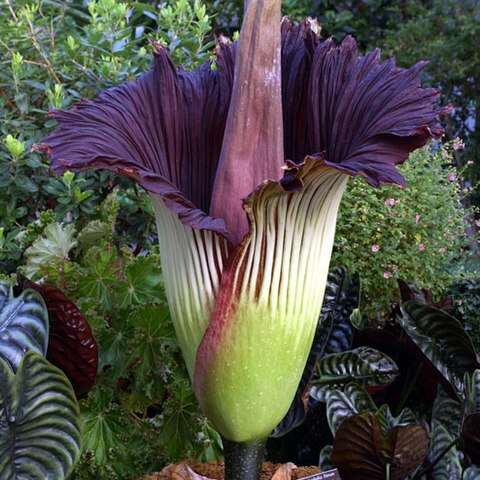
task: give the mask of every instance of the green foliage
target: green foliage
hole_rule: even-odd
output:
[[[100,356],[99,373],[96,385],[81,405],[85,433],[84,450],[75,478],[81,480],[104,478],[123,479],[135,477],[159,469],[167,462],[186,457],[215,459],[220,452],[218,438],[201,414],[195,400],[176,340],[163,290],[158,254],[155,249],[148,254],[135,256],[130,248],[118,246],[115,237],[116,216],[121,202],[112,194],[96,209],[91,221],[77,234],[72,225],[63,226],[55,222],[47,224],[27,252],[24,270],[36,278],[60,286],[82,311],[92,327],[99,346]]]
[[[15,374],[7,363],[0,358],[0,424],[2,431],[0,438],[0,469],[3,477],[15,480],[23,478],[39,479],[50,478],[62,480],[68,477],[79,457],[81,448],[81,428],[78,404],[71,385],[65,375],[35,351],[28,351],[23,357]]]
[[[353,178],[350,182],[340,208],[332,265],[344,265],[349,272],[358,272],[362,279],[362,306],[369,315],[386,315],[389,310],[389,303],[393,300],[400,301],[396,278],[410,281],[421,287],[432,287],[434,294],[441,294],[464,269],[464,263],[468,258],[467,248],[471,240],[466,233],[466,226],[471,212],[462,206],[461,200],[464,193],[458,182],[460,174],[451,164],[452,143],[432,150],[423,149],[414,153],[400,169],[406,178],[407,188],[403,189],[393,186],[388,186],[377,190],[369,186],[360,178]]]
[[[100,90],[129,81],[149,69],[152,63],[152,54],[147,39],[152,38],[168,48],[175,62],[187,69],[194,68],[208,57],[212,43],[205,40],[212,27],[204,6],[197,1],[178,0],[159,7],[149,3],[112,0],[94,0],[86,6],[80,2],[52,2],[20,0],[15,2],[7,1],[0,17],[1,60],[3,67],[0,71],[0,184],[0,270],[6,273],[14,272],[24,250],[32,239],[24,234],[30,223],[37,222],[43,210],[53,210],[56,221],[75,221],[78,229],[88,224],[96,207],[117,185],[126,188],[121,202],[125,204],[119,220],[124,241],[143,245],[152,232],[152,215],[144,209],[145,197],[131,182],[104,172],[78,173],[67,172],[60,179],[47,170],[44,158],[31,150],[32,145],[44,138],[55,122],[48,119],[48,109],[67,108],[83,98],[93,98]]]

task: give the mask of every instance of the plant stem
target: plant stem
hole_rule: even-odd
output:
[[[245,443],[240,443],[222,439],[224,448],[225,474],[225,480],[259,480],[264,456],[264,448],[265,442],[264,440]]]
[[[391,465],[392,464],[388,463],[386,465],[386,475],[385,480],[390,480],[390,471]]]

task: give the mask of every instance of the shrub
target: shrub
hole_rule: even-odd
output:
[[[472,212],[461,205],[463,192],[458,181],[460,174],[451,164],[453,143],[436,145],[414,152],[400,169],[407,182],[406,189],[389,186],[377,190],[369,186],[360,178],[353,178],[350,182],[340,208],[336,237],[336,245],[331,265],[344,265],[350,273],[358,272],[362,279],[362,305],[367,313],[385,315],[389,310],[389,302],[400,299],[396,279],[411,281],[421,287],[432,287],[434,294],[440,295],[460,275],[468,258],[468,246],[471,240],[465,231]]]

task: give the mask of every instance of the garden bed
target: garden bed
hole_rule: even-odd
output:
[[[182,465],[187,465],[197,474],[212,480],[224,480],[224,467],[223,460],[204,463],[190,462],[186,462]],[[190,480],[188,474],[183,475],[178,471],[182,464],[168,466],[161,472],[149,475],[138,480]],[[321,472],[320,468],[313,466],[308,467],[292,467],[290,476],[283,475],[279,480],[298,480]],[[265,462],[263,465],[260,480],[271,480],[275,473],[280,469],[282,465]]]

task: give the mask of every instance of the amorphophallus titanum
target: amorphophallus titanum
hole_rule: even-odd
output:
[[[154,69],[131,83],[105,91],[95,100],[78,103],[72,110],[51,112],[60,125],[37,149],[50,154],[54,171],[102,168],[135,178],[151,195],[156,214],[166,292],[179,342],[201,406],[225,439],[227,448],[243,458],[265,438],[288,410],[309,351],[322,301],[334,236],[338,206],[349,175],[362,174],[371,185],[405,182],[394,166],[404,161],[408,153],[443,133],[434,107],[437,91],[419,88],[420,63],[409,69],[396,68],[393,59],[381,64],[378,51],[359,57],[354,40],[348,36],[338,47],[331,40],[320,42],[312,20],[295,27],[286,20],[280,21],[280,0],[247,0],[245,17],[237,46],[218,40],[215,70],[208,63],[194,72],[176,71],[167,52],[156,43]],[[256,478],[256,467],[242,465],[227,469],[227,478]]]

